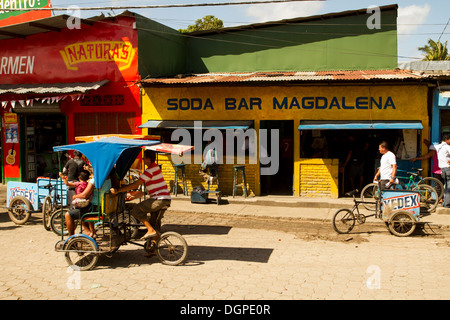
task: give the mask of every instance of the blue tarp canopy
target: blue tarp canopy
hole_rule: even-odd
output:
[[[246,130],[253,124],[253,120],[200,120],[196,121],[192,120],[150,120],[138,127],[143,128],[160,128],[175,129],[179,128],[190,129],[199,129],[200,127],[203,129],[239,129]]]
[[[347,129],[415,129],[422,130],[424,125],[419,121],[324,121],[302,120],[298,128],[300,130],[324,130]]]
[[[100,188],[115,165],[116,165],[116,172],[122,180],[134,161],[141,151],[141,147],[158,144],[161,142],[154,140],[138,140],[113,137],[109,137],[90,142],[53,147],[53,151],[61,151],[76,150],[80,152],[91,162],[93,169],[96,188]]]

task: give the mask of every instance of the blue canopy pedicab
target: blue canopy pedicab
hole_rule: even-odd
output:
[[[97,230],[97,239],[93,238],[81,232],[64,239],[65,233],[61,231],[61,239],[55,244],[55,251],[64,252],[67,263],[76,270],[89,270],[95,267],[100,254],[104,253],[108,256],[117,251],[121,245],[131,243],[142,247],[150,254],[156,254],[162,263],[170,265],[178,265],[184,262],[187,256],[188,248],[186,241],[180,234],[170,231],[162,233],[158,230],[158,236],[148,239],[144,242],[134,242],[131,235],[136,227],[125,216],[130,214],[125,208],[125,193],[117,194],[105,193],[102,199],[97,199],[99,204],[97,211],[81,215],[80,222],[95,222]],[[114,168],[119,180],[123,178],[143,148],[161,143],[155,140],[138,140],[115,137],[107,137],[95,141],[77,144],[53,147],[54,151],[76,150],[81,152],[91,163],[93,169],[95,188],[100,188]],[[168,207],[164,207],[159,211],[156,225],[160,225],[160,221]],[[60,222],[62,231],[64,228],[64,214],[61,210]]]

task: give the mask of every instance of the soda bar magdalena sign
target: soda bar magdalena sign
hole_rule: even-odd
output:
[[[396,109],[394,101],[391,96],[385,97],[377,97],[362,96],[351,99],[344,97],[285,97],[281,98],[273,97],[271,103],[271,108],[275,110],[306,109],[335,109],[350,110],[379,109],[383,110],[390,109]],[[184,111],[191,110],[214,110],[215,106],[210,98],[205,99],[199,98],[169,98],[167,101],[167,110],[180,110]],[[250,98],[225,98],[222,106],[226,111],[239,110],[263,110],[263,99],[258,97],[252,97]]]

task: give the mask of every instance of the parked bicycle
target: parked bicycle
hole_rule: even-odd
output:
[[[439,196],[438,190],[426,183],[435,183],[434,178],[430,177],[423,178],[417,173],[423,170],[421,169],[417,172],[408,172],[409,176],[406,184],[400,181],[392,185],[390,188],[396,190],[409,190],[419,192],[421,196],[420,199],[420,207],[427,212],[431,212],[435,210],[442,196]],[[378,183],[374,182],[365,186],[361,192],[361,200],[365,209],[372,211],[377,210],[373,202],[378,200],[380,196],[379,187]],[[443,187],[439,186],[440,190],[444,191]]]
[[[417,187],[417,185],[424,184],[428,185],[434,188],[437,192],[440,200],[443,198],[444,192],[444,186],[442,182],[438,179],[434,177],[422,177],[421,174],[424,168],[411,168],[416,172],[401,170],[402,169],[397,170],[397,173],[406,173],[408,176],[396,176],[399,180],[399,184],[401,185],[403,189],[412,190],[412,188]]]
[[[44,198],[42,206],[43,225],[46,230],[49,231],[51,230],[51,218],[54,212],[55,211],[61,208],[61,196],[58,191],[58,187],[60,187],[58,183],[54,184],[49,183],[48,185],[42,186],[42,188],[48,189],[48,195]],[[65,191],[63,197],[65,197],[67,193]]]

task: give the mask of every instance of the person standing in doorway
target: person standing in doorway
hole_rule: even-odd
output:
[[[423,142],[428,148],[429,151],[426,155],[413,158],[409,161],[414,162],[418,160],[426,160],[430,158],[432,158],[432,169],[433,177],[440,180],[443,184],[445,183],[442,178],[442,172],[439,166],[439,163],[437,153],[437,145],[435,145],[431,143],[426,139],[424,139]]]
[[[379,151],[382,156],[380,162],[380,166],[375,174],[374,181],[378,181],[378,176],[380,177],[380,181],[381,189],[387,189],[394,183],[397,170],[396,155],[389,150],[389,146],[387,142],[384,141],[379,144]]]
[[[450,209],[450,150],[450,135],[444,135],[442,143],[437,146],[436,145],[436,149],[438,157],[438,162],[442,173],[441,173],[444,184],[444,201],[443,206]]]

